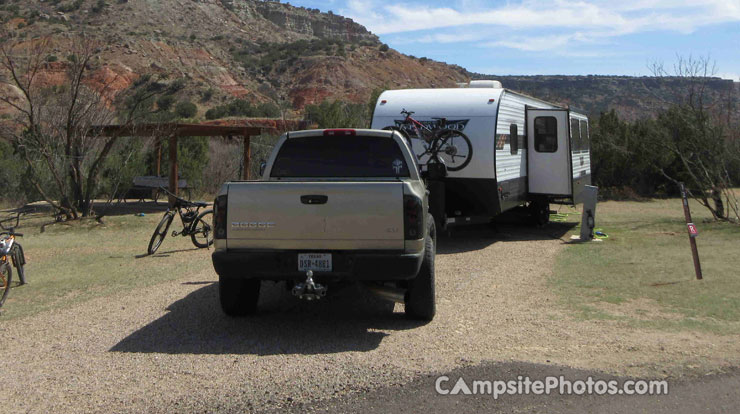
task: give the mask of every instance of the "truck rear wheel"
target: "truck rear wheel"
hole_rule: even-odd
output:
[[[424,258],[419,273],[414,279],[410,281],[405,299],[405,312],[406,316],[412,319],[430,321],[434,318],[436,310],[435,285],[435,264],[436,242],[435,225],[431,215],[427,218],[430,225],[429,233],[425,241],[425,249]]]
[[[219,297],[222,310],[226,315],[236,317],[256,314],[261,284],[260,280],[236,278],[219,275]]]

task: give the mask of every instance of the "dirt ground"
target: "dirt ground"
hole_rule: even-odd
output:
[[[496,233],[487,228],[460,232],[440,241],[437,258],[438,314],[432,323],[424,324],[404,320],[401,307],[372,298],[358,286],[330,293],[330,297],[318,303],[303,303],[292,298],[282,285],[266,285],[258,317],[229,320],[218,307],[216,275],[212,270],[197,271],[180,279],[89,301],[61,310],[0,322],[0,348],[4,352],[0,381],[6,386],[0,396],[0,406],[7,412],[132,412],[253,411],[326,399],[404,383],[428,374],[482,363],[516,361],[558,365],[640,377],[678,376],[722,371],[740,361],[740,342],[737,336],[715,336],[708,333],[655,331],[635,328],[613,320],[582,321],[574,318],[546,286],[556,255],[567,247],[561,239],[569,227],[556,223],[544,229],[504,226]],[[207,250],[173,253],[192,256],[192,260],[210,260]]]

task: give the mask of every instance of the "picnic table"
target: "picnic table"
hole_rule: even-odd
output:
[[[127,200],[134,199],[140,202],[144,202],[147,198],[151,199],[156,203],[161,195],[161,188],[167,188],[169,184],[169,177],[151,176],[138,176],[133,179],[132,186],[125,192],[120,195],[118,201],[128,202]],[[179,191],[184,191],[187,199],[191,199],[191,189],[187,184],[187,180],[179,178],[177,183]]]

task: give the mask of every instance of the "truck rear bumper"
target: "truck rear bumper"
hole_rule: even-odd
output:
[[[314,272],[317,279],[357,281],[384,281],[413,279],[418,273],[424,256],[423,252],[412,254],[401,252],[373,251],[348,252],[336,251],[310,251],[312,253],[332,253],[333,272]],[[221,250],[213,252],[212,259],[215,271],[220,275],[224,276],[268,280],[296,280],[305,278],[305,272],[298,271],[298,253],[305,253],[309,251],[266,251],[244,250]]]

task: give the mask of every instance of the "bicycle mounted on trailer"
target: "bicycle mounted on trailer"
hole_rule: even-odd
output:
[[[415,155],[420,164],[440,164],[445,166],[443,170],[452,171],[459,171],[466,167],[472,159],[473,147],[468,137],[460,131],[448,128],[446,118],[435,118],[431,128],[411,117],[415,112],[402,109],[401,114],[406,116],[399,126],[387,126],[382,129],[398,131],[406,140],[413,151],[412,133],[414,137],[423,141],[424,151]],[[435,168],[439,170],[439,166],[432,166]]]

